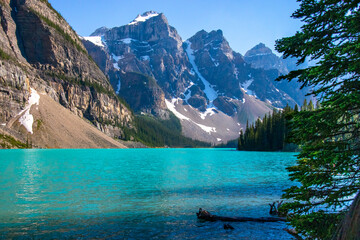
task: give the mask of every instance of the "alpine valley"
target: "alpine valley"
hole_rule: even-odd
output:
[[[237,138],[247,121],[251,122],[276,108],[283,108],[288,104],[292,106],[303,103],[307,91],[295,83],[279,82],[273,81],[279,76],[297,68],[295,59],[285,60],[275,55],[263,44],[257,45],[243,56],[233,51],[220,30],[208,32],[202,30],[184,42],[174,27],[170,26],[164,14],[151,11],[138,16],[135,20],[126,25],[109,29],[105,27],[97,29],[90,37],[80,37],[76,33],[56,10],[45,0],[0,0],[0,14],[1,19],[0,42],[0,148],[34,147],[51,148],[127,147],[129,143],[121,140],[133,140],[145,143],[150,131],[141,132],[145,125],[159,134],[165,132],[184,142],[199,140],[216,145]]]

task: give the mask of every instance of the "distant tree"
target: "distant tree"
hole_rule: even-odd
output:
[[[242,128],[240,131],[240,136],[238,142],[238,150],[244,150],[244,136]]]
[[[136,131],[133,129],[124,128],[124,138],[128,140],[132,139],[141,142],[148,146],[153,147],[161,147],[165,146],[174,147],[210,147],[211,144],[187,138],[181,135],[181,124],[179,119],[174,116],[176,115],[170,114],[170,118],[167,120],[160,120],[153,117],[147,116],[135,116]]]
[[[297,112],[299,111],[297,103],[294,108],[294,111]]]
[[[308,104],[306,99],[304,99],[303,104],[301,108],[302,112],[304,110],[307,110]]]
[[[314,105],[312,101],[313,100],[310,100],[307,108],[308,111],[313,111],[314,109]]]
[[[303,63],[307,57],[317,64],[305,69],[296,70],[279,78],[287,80],[297,79],[304,86],[312,87],[312,94],[318,97],[321,102],[321,107],[313,111],[301,111],[294,115],[290,125],[291,130],[290,137],[293,142],[301,146],[301,152],[298,156],[297,165],[289,168],[291,180],[297,181],[297,185],[287,189],[283,197],[292,201],[282,206],[289,212],[288,219],[298,232],[308,239],[330,239],[334,233],[340,220],[348,210],[349,204],[359,192],[360,186],[360,125],[359,121],[360,111],[360,21],[359,0],[299,0],[301,6],[292,16],[305,22],[301,30],[294,35],[277,41],[276,49],[287,57],[291,56],[299,59],[298,64]]]

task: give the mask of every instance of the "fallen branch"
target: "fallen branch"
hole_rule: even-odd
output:
[[[286,213],[280,210],[283,203],[283,200],[279,201],[278,201],[271,203],[273,204],[268,204],[270,205],[270,209],[269,214],[272,215],[281,217],[285,217],[286,215]]]
[[[256,222],[263,222],[261,223],[267,222],[271,222],[286,221],[286,218],[280,217],[262,217],[258,218],[244,217],[228,217],[213,215],[211,214],[207,211],[200,208],[198,213],[196,213],[196,214],[199,220],[200,219],[208,221],[216,221],[235,222],[249,222],[247,221]]]

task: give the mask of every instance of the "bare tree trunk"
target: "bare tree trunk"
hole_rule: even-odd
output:
[[[256,222],[271,222],[286,221],[286,218],[280,217],[262,217],[258,218],[242,217],[228,217],[213,215],[208,212],[205,210],[203,210],[200,208],[198,213],[196,213],[198,218],[203,220],[210,221],[216,221],[235,222],[245,222],[249,221]]]
[[[350,209],[341,223],[336,233],[332,239],[333,240],[360,240],[360,192],[359,192],[356,197],[350,208]]]

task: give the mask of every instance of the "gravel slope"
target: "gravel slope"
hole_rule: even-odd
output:
[[[47,95],[40,93],[40,98],[39,105],[32,105],[30,112],[34,116],[33,130],[33,134],[27,133],[28,140],[36,147],[45,148],[127,148],[126,146],[115,140],[103,133],[90,123],[81,118],[62,106]],[[10,127],[13,129],[26,133],[27,131],[24,126],[21,125],[18,120],[14,120]]]

